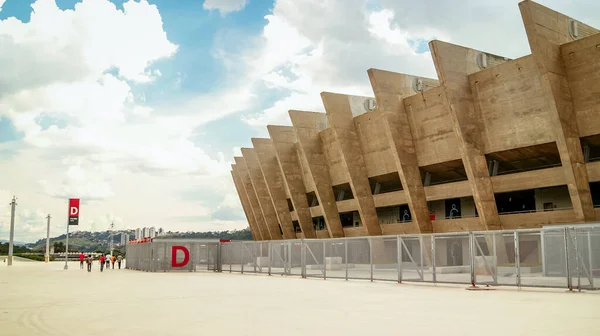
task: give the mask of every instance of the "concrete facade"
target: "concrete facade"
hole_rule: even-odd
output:
[[[555,224],[592,222],[600,219],[600,31],[531,1],[520,2],[519,7],[532,53],[514,60],[442,41],[432,41],[429,45],[438,80],[376,69],[366,71],[373,90],[373,98],[323,92],[321,96],[326,113],[289,111],[292,126],[267,126],[270,138],[252,140],[254,149],[242,149],[243,158],[235,158],[232,176],[255,240],[303,238],[326,238],[413,233],[425,233],[532,228]]]

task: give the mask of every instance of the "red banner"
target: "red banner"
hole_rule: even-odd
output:
[[[73,198],[69,199],[69,225],[78,225],[80,199],[76,198]]]

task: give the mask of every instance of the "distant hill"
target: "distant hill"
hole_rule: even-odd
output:
[[[28,243],[16,241],[14,241],[13,244],[19,246],[23,246],[28,244]],[[0,243],[9,243],[9,240],[0,239]]]
[[[109,249],[110,245],[110,232],[106,231],[100,232],[76,231],[69,235],[69,251],[74,250],[86,252],[93,252],[97,250],[101,250],[105,251]],[[160,238],[192,238],[215,239],[248,240],[252,240],[252,236],[249,228],[241,230],[227,231],[193,232],[191,231],[185,232],[167,232]],[[115,231],[113,238],[113,243],[115,248],[124,248],[124,246],[120,245],[121,233],[129,233],[131,239],[135,238],[135,230],[122,230],[120,231]],[[22,244],[33,250],[42,252],[45,248],[46,239],[40,239],[34,243],[28,244]],[[61,242],[65,243],[66,233],[59,236],[50,238],[50,243],[52,247],[55,242]]]
[[[69,251],[74,250],[86,252],[92,252],[98,250],[107,250],[110,246],[110,232],[108,231],[97,232],[81,231],[77,231],[69,234]],[[129,233],[131,238],[135,235],[133,230],[121,230],[113,232],[113,246],[116,248],[124,247],[121,244],[121,233]],[[35,251],[44,251],[46,243],[46,239],[41,239],[31,244],[27,244],[28,247]],[[60,242],[65,243],[66,241],[66,233],[59,236],[50,238],[50,245]]]
[[[186,238],[209,239],[219,239],[242,240],[252,240],[253,238],[250,230],[251,229],[247,228],[242,230],[226,231],[220,231],[198,232],[168,232],[162,237],[175,238]]]

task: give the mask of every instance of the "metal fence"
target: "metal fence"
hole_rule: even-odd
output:
[[[139,244],[128,244],[126,247],[126,268],[130,269],[154,272],[163,271],[196,271],[201,270],[216,271],[220,271],[220,242],[212,240],[188,239],[183,240],[177,239],[156,239],[151,242]],[[173,254],[174,246],[177,253]]]
[[[159,240],[147,244],[127,245],[128,268],[152,271],[187,270],[205,269],[215,271],[293,275],[309,278],[319,278],[360,279],[374,281],[418,282],[539,287],[562,287],[572,289],[597,289],[600,285],[600,226],[581,226],[575,227],[560,227],[530,230],[470,232],[435,234],[383,236],[328,239],[308,239],[269,241],[244,241],[221,243],[190,240],[185,243],[190,252],[190,263],[182,267],[172,267],[171,249],[174,243],[181,245],[181,241],[171,242]]]

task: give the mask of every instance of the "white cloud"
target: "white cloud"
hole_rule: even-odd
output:
[[[84,0],[76,5],[75,10],[61,11],[53,0],[38,0],[32,4],[33,11],[29,23],[24,23],[14,18],[9,18],[0,22],[0,51],[0,61],[4,73],[0,78],[0,98],[3,94],[16,92],[25,88],[32,89],[53,83],[67,83],[76,82],[82,79],[95,79],[107,70],[115,68],[122,78],[139,82],[148,82],[154,78],[147,67],[154,61],[172,56],[177,50],[177,46],[170,42],[162,28],[162,21],[157,8],[144,0],[137,2],[131,0],[123,4],[123,11],[118,10],[113,3],[106,1]],[[23,76],[24,69],[28,70],[27,76]]]
[[[191,103],[207,106],[204,114],[193,114],[186,111],[173,111],[156,116],[156,107],[147,106],[135,98],[132,92],[134,85],[150,82],[163,74],[152,66],[157,60],[171,58],[179,48],[167,39],[157,7],[144,0],[124,2],[122,11],[106,0],[85,0],[75,5],[74,10],[60,10],[54,0],[36,0],[30,21],[25,23],[13,18],[0,21],[0,115],[11,119],[15,127],[24,137],[17,147],[9,143],[0,144],[0,151],[11,151],[13,157],[0,159],[0,186],[17,194],[20,200],[19,208],[25,215],[18,218],[16,236],[26,240],[39,239],[45,223],[28,218],[36,212],[52,213],[56,231],[66,230],[66,198],[79,196],[83,202],[79,230],[106,229],[108,213],[125,227],[162,226],[177,229],[217,229],[210,217],[213,202],[215,208],[230,190],[229,165],[220,153],[213,157],[188,139],[199,122],[214,119],[223,104],[207,97]],[[192,185],[204,191],[206,195],[195,195],[202,200],[183,199],[177,195]],[[241,221],[221,222],[222,229],[243,228]],[[178,222],[171,219],[179,216],[196,220]],[[1,234],[7,233],[2,222]]]
[[[248,0],[205,0],[202,7],[206,10],[218,10],[222,16],[228,13],[242,10],[248,2]]]
[[[392,22],[394,13],[385,9],[373,11],[368,8],[366,1],[358,0],[345,1],[335,0],[324,2],[316,0],[293,1],[289,0],[277,0],[271,13],[266,18],[268,22],[264,28],[255,48],[245,51],[243,56],[233,55],[247,60],[245,65],[248,81],[256,83],[255,88],[262,88],[263,95],[270,90],[280,91],[279,98],[270,105],[262,109],[255,109],[242,118],[249,124],[261,128],[267,124],[289,124],[288,109],[323,111],[319,92],[330,91],[371,96],[372,92],[366,73],[367,68],[374,67],[435,77],[435,71],[429,53],[418,53],[414,41],[428,40],[438,36],[433,30],[412,33],[398,29]]]
[[[0,0],[0,13],[2,11],[2,7],[4,4],[6,0]]]
[[[330,91],[352,94],[373,96],[365,70],[372,68],[377,68],[436,78],[436,72],[426,43],[434,38],[514,58],[530,53],[521,18],[517,0],[492,2],[468,0],[456,1],[428,0],[417,2],[406,0],[381,0],[375,8],[369,0],[276,0],[271,14],[265,17],[268,21],[254,46],[243,50],[241,54],[218,53],[225,64],[241,64],[237,60],[243,59],[245,83],[256,83],[252,87],[263,95],[277,95],[277,99],[262,108],[255,106],[242,118],[249,124],[260,128],[269,123],[289,124],[287,109],[323,110],[319,95],[320,91]],[[600,3],[580,1],[575,5],[558,0],[546,0],[543,4],[594,25],[600,26],[599,19],[591,14],[600,11]]]

